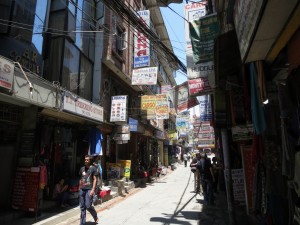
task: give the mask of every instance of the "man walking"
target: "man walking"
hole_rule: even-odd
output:
[[[86,154],[85,159],[85,166],[84,166],[80,169],[79,174],[81,178],[79,182],[79,189],[80,187],[79,196],[81,213],[80,220],[80,225],[84,225],[86,222],[86,210],[88,210],[94,219],[97,224],[98,220],[97,213],[92,205],[93,195],[94,195],[97,181],[97,169],[92,165],[92,161],[93,157]]]

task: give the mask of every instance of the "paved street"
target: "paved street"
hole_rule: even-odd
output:
[[[227,219],[226,209],[218,207],[218,200],[216,206],[202,206],[203,198],[201,195],[193,193],[193,175],[190,171],[190,168],[179,165],[176,170],[169,174],[165,177],[141,190],[110,206],[98,212],[99,220],[99,224],[108,225],[121,225],[125,224],[130,225],[165,224],[200,225],[223,225]],[[68,224],[79,224],[79,218],[80,212],[78,208],[78,216],[67,219],[63,222],[59,225]],[[87,224],[95,224],[89,213],[87,213]]]

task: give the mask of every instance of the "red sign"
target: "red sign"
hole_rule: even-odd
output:
[[[210,87],[208,77],[204,77],[200,78],[194,79],[188,81],[189,93],[190,96],[198,94],[207,94],[208,92],[212,92],[212,88]]]

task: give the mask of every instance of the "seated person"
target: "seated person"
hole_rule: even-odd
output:
[[[61,178],[57,184],[55,186],[53,192],[53,199],[54,199],[58,202],[61,207],[66,207],[68,206],[67,203],[69,196],[68,188],[68,184],[65,183],[65,179],[63,178]]]

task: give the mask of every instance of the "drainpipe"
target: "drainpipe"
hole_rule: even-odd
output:
[[[232,181],[231,171],[230,160],[230,150],[228,144],[228,133],[226,129],[221,129],[222,147],[223,149],[225,174],[225,179],[226,191],[228,207],[229,219],[229,225],[236,225],[235,210],[234,211],[233,200]]]

